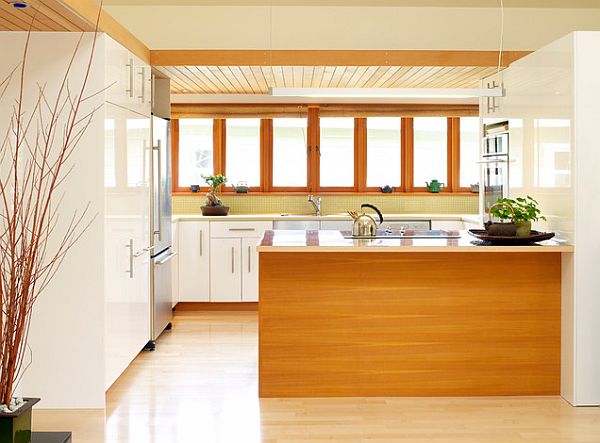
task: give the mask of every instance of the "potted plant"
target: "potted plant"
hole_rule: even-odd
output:
[[[221,186],[226,183],[228,179],[224,176],[220,174],[215,175],[203,176],[204,181],[209,185],[210,189],[206,196],[207,198],[205,206],[201,207],[202,214],[205,216],[226,216],[229,210],[228,206],[223,205],[222,201],[218,198],[216,194]]]
[[[504,198],[498,199],[498,206],[494,205],[490,210],[490,214],[503,220],[512,219],[515,226],[515,235],[518,237],[527,237],[531,235],[531,225],[532,221],[546,220],[538,206],[540,204],[532,197],[528,195],[525,197],[518,197],[514,199]],[[512,210],[507,209],[508,205]]]

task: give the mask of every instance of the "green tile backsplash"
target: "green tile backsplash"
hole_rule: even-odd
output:
[[[461,214],[478,214],[478,195],[422,195],[388,195],[384,196],[372,195],[342,195],[338,196],[326,195],[322,197],[322,210],[323,214],[341,213],[351,209],[359,210],[362,203],[370,203],[375,205],[383,212],[388,213]],[[222,202],[230,207],[230,214],[247,214],[312,213],[312,207],[307,201],[307,196],[285,195],[249,195],[221,196]],[[205,198],[204,194],[184,196],[173,196],[173,213],[181,215],[192,215],[201,213],[200,207],[204,204]]]

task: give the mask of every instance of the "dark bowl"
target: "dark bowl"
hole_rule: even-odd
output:
[[[228,206],[203,206],[201,207],[202,215],[205,216],[225,216],[228,214],[229,208]]]

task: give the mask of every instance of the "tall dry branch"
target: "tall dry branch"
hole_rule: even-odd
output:
[[[30,85],[27,78],[31,31],[26,36],[21,63],[0,81],[0,105],[12,91],[16,97],[11,115],[7,117],[9,126],[0,143],[0,404],[10,404],[16,384],[26,368],[25,356],[33,306],[56,274],[68,253],[94,220],[95,216],[89,212],[89,204],[83,204],[82,209],[71,214],[61,214],[65,181],[73,169],[72,156],[99,108],[86,109],[81,105],[90,95],[87,90],[96,46],[97,32],[93,32],[93,40],[89,54],[81,54],[82,33],[61,78],[47,80],[59,84],[58,92],[50,96],[45,85]],[[69,80],[81,55],[87,59],[81,86],[73,92]],[[101,3],[97,17],[96,30],[102,7]],[[35,97],[26,103],[26,97]]]

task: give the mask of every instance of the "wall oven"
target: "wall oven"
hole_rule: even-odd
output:
[[[482,156],[481,164],[483,171],[483,205],[484,213],[487,213],[490,207],[500,198],[507,198],[509,190],[509,130],[508,121],[484,124],[483,131]]]

